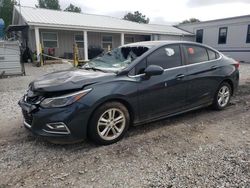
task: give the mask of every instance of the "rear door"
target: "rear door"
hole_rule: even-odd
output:
[[[184,44],[182,47],[186,57],[187,71],[187,76],[186,78],[188,82],[187,97],[187,102],[190,107],[195,107],[212,101],[214,90],[218,84],[218,81],[215,75],[218,67],[216,59],[220,56],[217,53],[205,47],[198,45],[188,44]]]
[[[168,45],[160,48],[148,56],[142,63],[145,66],[138,65],[139,68],[146,67],[150,65],[158,65],[165,69],[164,73],[162,75],[154,76],[148,79],[140,78],[138,101],[139,101],[140,113],[140,117],[144,120],[155,118],[173,113],[177,111],[181,111],[182,108],[185,107],[186,101],[186,95],[187,87],[185,79],[186,67],[182,67],[182,57],[181,52],[180,45],[176,44],[177,45]],[[142,74],[143,70],[138,70],[137,71]]]

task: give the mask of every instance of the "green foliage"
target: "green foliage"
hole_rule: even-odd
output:
[[[200,22],[200,20],[195,18],[190,18],[189,20],[185,20],[180,23],[180,24],[178,25],[191,23]]]
[[[64,11],[73,12],[81,13],[81,8],[73,5],[74,4],[70,4]]]
[[[0,2],[0,18],[2,18],[3,19],[5,23],[5,27],[7,28],[12,22],[13,6],[17,4],[15,0],[0,0],[1,4]]]
[[[59,2],[59,0],[38,0],[38,5],[35,6],[38,8],[52,9],[55,10],[61,10]]]
[[[125,15],[123,19],[126,20],[139,23],[143,23],[148,24],[149,22],[149,18],[145,18],[147,17],[138,11],[136,11],[133,13],[130,12]]]

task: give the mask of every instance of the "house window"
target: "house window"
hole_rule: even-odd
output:
[[[226,44],[227,38],[227,27],[222,27],[224,28],[220,28],[219,31],[219,35],[218,44]]]
[[[248,25],[247,36],[247,38],[246,43],[250,43],[250,25]]]
[[[200,29],[196,31],[196,42],[201,43],[203,43],[203,29]]]
[[[134,43],[134,37],[130,36],[126,36],[125,39],[125,44]]]
[[[57,48],[58,46],[58,37],[57,33],[53,32],[43,32],[42,35],[43,46],[46,48]]]
[[[77,44],[78,48],[84,48],[84,39],[83,35],[79,34],[76,34],[74,37],[75,43]]]
[[[113,45],[112,46],[113,41],[113,37],[109,35],[106,35],[102,36],[102,48],[106,51],[111,50]]]

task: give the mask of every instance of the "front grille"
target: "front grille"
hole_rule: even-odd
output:
[[[32,97],[27,97],[26,102],[30,104],[34,104],[35,103],[40,99],[39,96],[36,96]]]
[[[26,95],[24,95],[24,99],[23,97],[24,102],[31,104],[36,104],[40,102],[43,98],[42,96],[37,96],[29,97]]]
[[[25,95],[24,96],[24,102],[31,104],[36,104],[40,102],[42,100],[43,96],[39,95],[39,93],[36,93],[30,89],[29,89]]]
[[[24,110],[22,110],[22,112],[25,122],[29,124],[30,125],[32,125],[33,117],[33,116],[26,111]]]

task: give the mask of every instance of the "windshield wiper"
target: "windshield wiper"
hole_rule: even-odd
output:
[[[83,67],[84,69],[88,70],[92,69],[90,70],[105,72],[103,73],[107,73],[107,71],[105,71],[105,70],[94,67]]]

